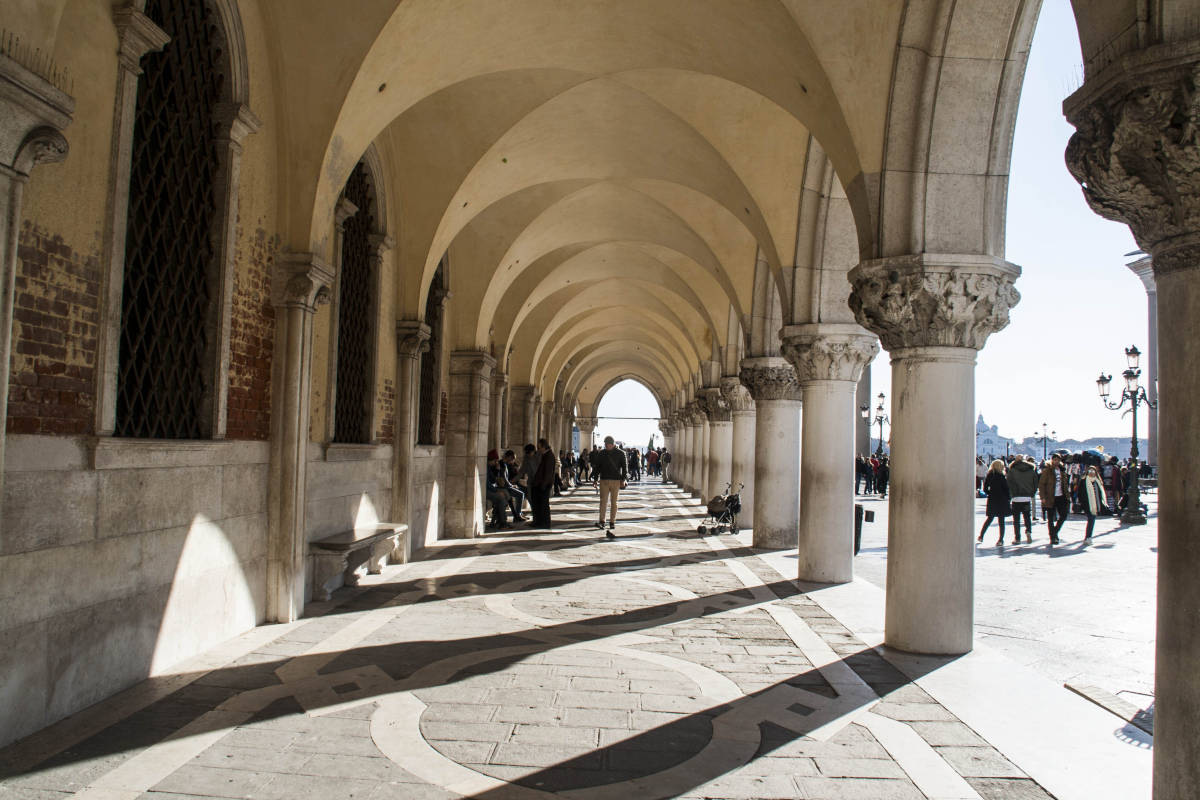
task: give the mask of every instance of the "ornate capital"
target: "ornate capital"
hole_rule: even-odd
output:
[[[849,302],[858,323],[879,336],[885,348],[891,351],[904,348],[937,346],[981,349],[991,333],[1003,329],[1009,322],[1008,312],[1021,299],[1013,284],[1021,272],[1017,266],[988,256],[920,254],[862,262],[848,273],[853,288]]]
[[[487,352],[472,350],[450,352],[449,373],[459,375],[472,375],[485,380],[489,380],[496,365],[496,359]]]
[[[428,351],[431,332],[430,328],[427,324],[414,320],[401,320],[396,322],[396,333],[397,355],[402,358],[416,359],[420,354]]]
[[[258,131],[263,123],[246,105],[239,103],[222,103],[217,106],[214,114],[219,137],[225,139],[240,152],[241,145],[247,136]]]
[[[333,269],[313,253],[302,253],[290,252],[280,254],[276,259],[272,283],[272,304],[277,307],[299,307],[311,313],[315,311],[317,306],[329,302],[329,288],[334,276]]]
[[[147,53],[160,50],[170,41],[170,36],[160,28],[144,13],[130,3],[113,11],[114,23],[118,33],[118,56],[121,67],[137,75],[141,74],[140,61]]]
[[[339,229],[343,228],[346,220],[355,215],[359,209],[357,205],[345,197],[340,197],[334,211],[334,218],[335,224]]]
[[[673,437],[676,432],[676,427],[672,422],[666,419],[659,419],[659,430],[663,433],[664,437]]]
[[[860,379],[864,367],[870,363],[880,350],[878,339],[855,326],[819,324],[811,325],[787,326],[780,333],[782,353],[792,365],[800,381],[829,380],[856,382]]]
[[[741,383],[748,389],[756,404],[766,401],[793,400],[798,402],[802,398],[801,389],[793,368],[785,359],[772,357],[743,360],[739,376]]]
[[[581,431],[589,431],[594,430],[598,423],[598,419],[594,417],[581,416],[576,418],[575,422]]]
[[[732,414],[754,412],[754,401],[748,389],[743,385],[737,376],[721,378],[721,388],[722,398]]]
[[[1156,274],[1198,266],[1200,253],[1200,39],[1156,46],[1121,57],[1099,72],[1064,102],[1064,113],[1076,129],[1065,150],[1068,170],[1081,185],[1088,204],[1100,216],[1128,224],[1140,247],[1153,255]]]
[[[722,389],[718,387],[711,387],[701,390],[704,399],[707,412],[707,418],[709,422],[729,422],[731,418],[731,408],[724,400]]]
[[[708,407],[707,398],[699,393],[688,406],[689,417],[692,425],[705,425],[708,420]]]

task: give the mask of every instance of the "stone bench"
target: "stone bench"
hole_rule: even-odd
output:
[[[309,543],[309,550],[314,562],[313,599],[319,601],[329,601],[332,592],[344,585],[357,586],[360,568],[365,565],[367,574],[379,574],[387,563],[406,563],[407,553],[408,524],[379,523],[374,526],[345,531]]]

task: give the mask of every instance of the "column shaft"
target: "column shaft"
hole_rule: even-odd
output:
[[[402,321],[397,323],[396,390],[396,411],[393,455],[392,520],[410,525],[410,533],[407,539],[407,549],[402,555],[405,562],[425,541],[417,542],[418,534],[412,527],[412,478],[413,452],[416,442],[416,422],[418,383],[420,378],[419,359],[421,352],[428,349],[429,326],[416,321]]]
[[[479,351],[455,351],[450,356],[449,414],[447,418],[445,528],[447,538],[474,538],[483,534],[487,443],[490,408],[490,378],[496,361],[489,354]]]
[[[704,496],[706,500],[718,494],[723,494],[732,476],[732,453],[733,429],[732,422],[718,420],[708,422],[708,472]]]
[[[853,580],[853,503],[855,422],[858,417],[854,407],[856,384],[850,381],[816,380],[803,382],[803,423],[801,457],[801,482],[798,548],[798,576],[802,580],[824,583],[844,583]]]
[[[744,529],[752,528],[754,524],[754,508],[755,486],[754,482],[756,411],[734,411],[732,423],[732,444],[733,456],[731,476],[734,490],[741,486],[742,511],[739,515],[739,526]]]
[[[798,540],[799,504],[800,401],[790,399],[756,400],[756,427],[754,479],[755,489],[753,515],[753,546],[767,548],[795,548]]]
[[[974,460],[974,370],[976,351],[968,348],[926,347],[897,350],[892,353],[892,431],[885,638],[887,645],[910,652],[957,655],[971,650],[973,637],[974,535],[973,473],[967,468]]]

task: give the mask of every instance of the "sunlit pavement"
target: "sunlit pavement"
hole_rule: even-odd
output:
[[[788,578],[790,553],[752,550],[749,535],[697,538],[700,505],[652,480],[623,491],[616,542],[592,527],[598,499],[588,486],[553,501],[555,529],[507,531],[480,539],[443,542],[420,559],[340,591],[295,624],[262,627],[0,753],[0,797],[180,800],[193,797],[314,798],[614,798],[797,798],[997,800],[1149,797],[1145,741],[1120,741],[1110,714],[984,649],[960,659],[911,657],[879,650],[871,621],[881,594],[866,581],[805,592]]]
[[[1083,541],[1087,518],[1074,514],[1063,527],[1059,545],[1050,547],[1046,524],[1035,517],[1031,544],[1024,544],[1025,531],[1022,526],[1020,545],[1012,545],[1013,528],[1006,523],[1004,547],[996,547],[1000,529],[994,519],[976,551],[976,639],[1059,683],[1096,685],[1143,707],[1150,702],[1153,689],[1157,549],[1156,493],[1145,495],[1150,512],[1147,526],[1124,526],[1118,518],[1098,518],[1091,544]],[[886,581],[887,501],[861,496],[856,501],[876,513],[876,522],[863,525],[862,549],[855,562],[856,574],[882,588]],[[985,499],[977,500],[976,535],[984,520]]]

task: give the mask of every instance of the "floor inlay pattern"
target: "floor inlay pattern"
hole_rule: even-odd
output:
[[[96,713],[110,716],[97,732],[79,741],[71,720],[0,753],[0,799],[81,797],[93,800],[179,800],[192,797],[264,798],[535,798],[558,795],[585,800],[663,798],[868,798],[872,800],[1050,798],[1035,782],[771,568],[738,536],[698,538],[693,533],[702,508],[672,487],[645,483],[631,487],[614,542],[590,527],[596,494],[587,486],[555,501],[556,531],[521,531],[432,547],[423,559],[339,592],[332,601],[230,662],[177,679],[170,694],[140,706],[115,698]]]

